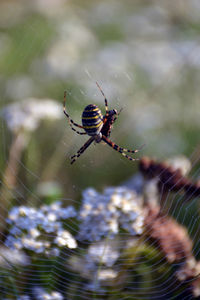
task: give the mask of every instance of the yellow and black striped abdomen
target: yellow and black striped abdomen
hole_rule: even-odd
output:
[[[99,134],[102,128],[103,124],[103,117],[101,111],[96,105],[92,104],[91,104],[86,107],[85,108],[82,114],[82,122],[84,129],[88,135],[93,136]]]

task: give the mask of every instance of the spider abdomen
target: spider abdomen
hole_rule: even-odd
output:
[[[82,114],[82,122],[84,129],[89,136],[94,136],[99,134],[102,128],[103,124],[103,116],[100,109],[95,105],[93,104],[89,104],[91,105],[86,106]]]

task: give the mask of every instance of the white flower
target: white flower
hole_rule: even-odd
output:
[[[0,247],[0,266],[3,267],[10,267],[9,264],[16,265],[21,265],[25,266],[29,264],[30,262],[28,257],[24,252],[16,250],[17,249],[12,250],[8,248],[4,247]]]
[[[54,241],[55,243],[56,244],[61,247],[66,246],[67,246],[67,247],[72,249],[77,247],[77,245],[76,241],[73,237],[68,231],[64,230],[60,230],[60,232],[59,230],[57,236]]]
[[[40,231],[35,228],[31,228],[29,231],[29,233],[31,236],[31,237],[35,238],[39,237],[40,233]]]
[[[47,220],[50,222],[55,222],[57,218],[56,214],[51,212],[52,213],[48,213],[47,216]]]
[[[1,113],[7,124],[10,130],[15,132],[22,128],[28,131],[33,131],[38,127],[40,120],[47,118],[53,119],[57,119],[62,117],[62,110],[60,105],[53,100],[49,99],[40,100],[31,98],[20,102],[11,104],[3,109]]]
[[[118,272],[113,270],[114,269],[103,269],[99,271],[98,274],[98,280],[104,281],[111,280],[116,278],[118,274]]]
[[[87,258],[88,261],[93,261],[97,263],[103,263],[105,266],[110,267],[114,264],[119,257],[120,254],[118,250],[117,249],[117,244],[114,243],[114,241],[109,241],[105,240],[100,242],[90,245],[92,246],[89,246]]]
[[[35,299],[40,300],[63,300],[64,298],[61,293],[54,291],[53,291],[49,293],[46,292],[43,288],[39,287],[34,287],[33,290],[33,294],[35,298]]]

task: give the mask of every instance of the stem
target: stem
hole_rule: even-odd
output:
[[[1,199],[0,212],[1,219],[0,226],[0,233],[2,236],[0,236],[0,240],[3,238],[3,233],[5,229],[6,226],[6,222],[5,222],[10,204],[10,200],[12,199],[13,195],[12,191],[15,189],[17,182],[17,177],[19,169],[19,162],[21,158],[22,153],[27,144],[28,140],[26,135],[24,131],[18,131],[14,136],[12,143],[10,147],[9,155],[6,168],[3,177],[2,184],[0,190]]]

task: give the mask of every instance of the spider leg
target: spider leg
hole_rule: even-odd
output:
[[[139,149],[131,150],[124,148],[120,147],[116,144],[107,138],[108,137],[102,136],[105,137],[107,141],[104,142],[106,142],[115,150],[121,153],[124,152],[135,153],[139,152],[144,145],[142,145]]]
[[[71,119],[69,115],[66,111],[65,102],[66,104],[66,92],[65,90],[64,95],[63,110],[64,113],[68,119],[69,123],[74,125],[75,126],[76,126],[80,128],[84,128],[84,127],[76,123]],[[72,127],[71,124],[70,126]]]
[[[121,108],[118,113],[117,116],[119,116],[119,115],[123,109],[124,108]]]
[[[111,147],[115,150],[123,155],[123,156],[132,161],[138,160],[140,159],[133,158],[124,153],[124,152],[135,153],[139,151],[140,150],[135,149],[137,150],[130,150],[120,147],[109,139],[103,135],[102,138],[103,142],[104,141]]]
[[[123,149],[123,152],[136,153],[140,151],[141,151],[141,150],[145,145],[144,143],[142,146],[141,145],[139,149],[131,150],[124,148],[120,148]]]
[[[94,137],[91,137],[78,151],[75,155],[71,156],[71,164],[73,164],[77,159],[90,145],[94,140]]]
[[[76,132],[76,133],[80,135],[84,135],[88,133],[85,132],[82,132],[78,131],[74,128],[73,127],[70,121],[69,124],[72,130]]]
[[[120,114],[123,109],[122,107],[120,110],[116,115],[114,119],[114,122],[113,123],[116,121]]]
[[[96,84],[103,96],[105,101],[105,105],[106,115],[108,114],[108,101],[103,91],[99,85],[97,81]]]

